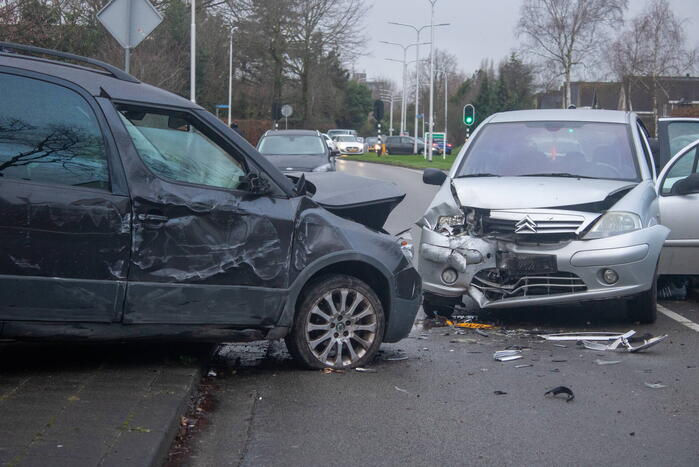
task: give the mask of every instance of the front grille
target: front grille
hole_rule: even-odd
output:
[[[483,293],[488,300],[494,301],[517,297],[540,296],[546,296],[587,291],[586,285],[577,275],[565,272],[560,272],[545,274],[537,274],[514,277],[503,277],[497,269],[482,270],[473,278],[471,285]]]
[[[518,239],[524,242],[556,242],[568,240],[575,238],[578,230],[584,221],[584,217],[566,214],[528,213],[505,211],[492,211],[488,214],[483,216],[483,228],[484,234],[497,235],[517,235]]]

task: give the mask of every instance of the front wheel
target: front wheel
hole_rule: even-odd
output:
[[[643,324],[650,324],[655,322],[657,318],[657,289],[658,269],[656,265],[656,270],[653,279],[651,289],[636,296],[627,302],[628,312],[629,318],[633,321],[637,321]]]
[[[301,296],[292,330],[285,340],[290,353],[300,363],[309,368],[351,368],[364,365],[372,359],[378,350],[383,336],[385,323],[383,308],[375,292],[361,280],[347,275],[333,275],[322,277],[310,284]]]

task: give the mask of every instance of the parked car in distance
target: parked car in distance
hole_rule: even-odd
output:
[[[321,133],[315,130],[269,130],[262,137],[258,143],[257,150],[282,172],[322,172],[335,171],[335,156],[327,145]]]
[[[699,134],[695,140],[677,152],[665,166],[658,177],[657,186],[661,223],[670,229],[670,233],[664,244],[660,261],[659,272],[663,275],[699,275]]]
[[[343,135],[355,136],[355,138],[358,134],[356,130],[350,129],[330,129],[332,130],[328,130],[327,134],[332,138]]]
[[[635,113],[597,110],[532,110],[497,113],[482,123],[459,154],[448,175],[435,169],[425,169],[424,182],[442,186],[425,215],[418,223],[421,227],[419,270],[423,278],[425,312],[450,314],[463,295],[470,295],[482,308],[499,308],[561,304],[610,299],[627,299],[630,319],[647,323],[655,321],[659,255],[669,229],[661,224],[652,158],[643,126]],[[559,141],[568,149],[559,151]]]
[[[359,142],[356,137],[348,135],[337,135],[333,137],[333,138],[341,155],[342,154],[348,155],[355,154],[363,154],[365,146],[363,142]]]
[[[378,137],[367,137],[365,140],[366,147],[368,152],[378,152],[380,148],[379,139]],[[382,136],[382,140],[385,141],[385,136]]]
[[[389,136],[385,138],[386,151],[391,155],[408,155],[415,154],[414,149],[414,138],[407,136]],[[424,142],[418,140],[418,154],[423,153],[425,146]]]
[[[307,367],[348,368],[369,363],[383,342],[395,342],[409,335],[419,306],[421,281],[399,239],[381,230],[388,214],[405,196],[394,184],[332,172],[285,176],[242,137],[196,103],[145,83],[104,62],[45,49],[0,42],[0,213],[0,339],[73,339],[81,341],[137,339],[227,341],[285,338],[290,354]]]

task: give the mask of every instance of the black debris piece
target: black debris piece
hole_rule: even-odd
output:
[[[545,396],[550,395],[554,397],[559,394],[566,394],[567,396],[566,402],[570,402],[574,399],[574,395],[571,389],[568,388],[564,386],[558,386],[544,393]]]

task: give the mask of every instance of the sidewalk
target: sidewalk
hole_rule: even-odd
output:
[[[0,465],[15,466],[133,466],[160,465],[166,455],[190,396],[200,379],[199,369],[210,350],[211,346],[174,344],[44,344],[0,343]]]

